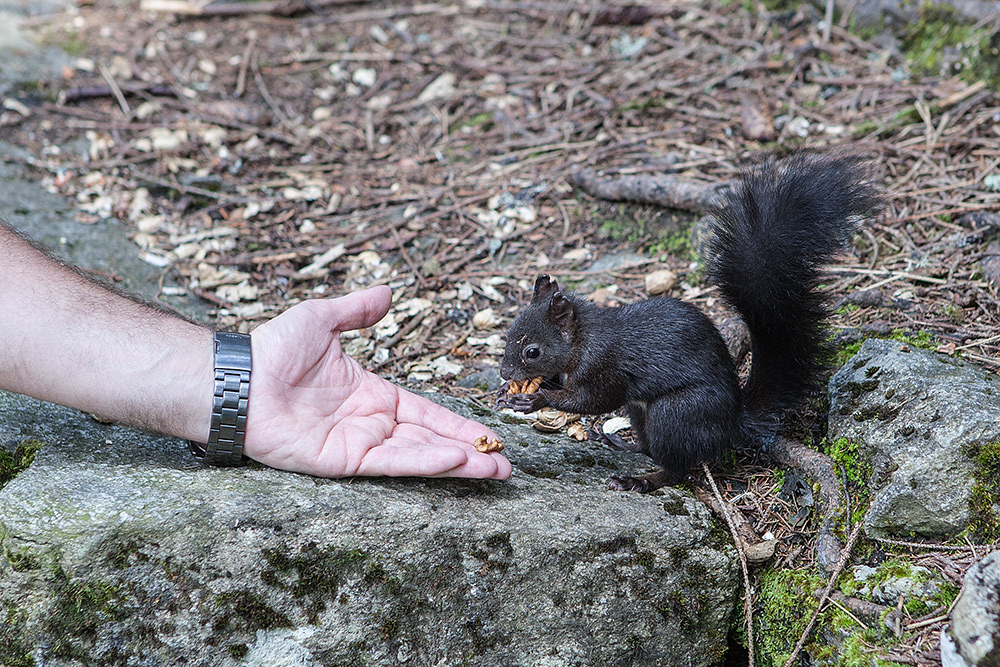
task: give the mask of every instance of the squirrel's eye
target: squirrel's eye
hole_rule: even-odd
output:
[[[540,355],[540,349],[536,346],[531,346],[524,349],[524,356],[528,359],[537,359]]]

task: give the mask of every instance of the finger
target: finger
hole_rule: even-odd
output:
[[[407,439],[394,437],[388,439],[381,444],[368,450],[357,467],[357,474],[363,476],[417,476],[421,477],[440,476],[466,465],[469,458],[469,453],[458,445],[423,446]]]
[[[331,328],[340,331],[348,331],[373,325],[385,316],[391,304],[391,290],[385,286],[377,286],[366,290],[351,293],[345,296],[332,299],[319,299],[308,302],[316,311],[317,315],[330,324]]]
[[[512,469],[510,462],[501,453],[485,453],[478,451],[472,441],[445,438],[422,427],[410,424],[401,424],[393,431],[392,442],[408,443],[426,448],[449,447],[457,447],[465,451],[468,459],[462,467],[448,471],[438,476],[505,479],[510,476]],[[491,439],[495,437],[488,429]]]
[[[425,428],[444,438],[471,444],[482,435],[492,440],[497,437],[489,428],[477,422],[460,416],[444,407],[429,400],[411,393],[401,388],[397,388],[398,394],[396,420],[400,425],[410,424]]]
[[[422,445],[405,438],[393,437],[368,452],[357,471],[357,475],[439,477],[489,479],[506,479],[511,473],[511,465],[506,458],[498,454],[483,454],[471,447],[461,444]]]

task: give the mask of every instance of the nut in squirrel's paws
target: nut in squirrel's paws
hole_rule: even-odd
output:
[[[511,380],[507,393],[512,394],[522,393],[523,394],[531,394],[537,392],[541,385],[543,380],[542,376],[532,379],[527,379],[521,382]]]
[[[488,441],[486,436],[481,436],[474,441],[474,446],[480,453],[490,453],[503,451],[504,447],[497,438],[489,441]]]

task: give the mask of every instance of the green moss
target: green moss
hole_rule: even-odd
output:
[[[616,204],[613,209],[606,214],[598,212],[595,216],[599,223],[598,233],[603,237],[615,241],[627,241],[631,243],[638,243],[646,237],[646,230],[647,222],[643,216],[637,214],[636,207],[625,204]]]
[[[249,591],[242,590],[222,593],[215,597],[215,604],[222,614],[213,624],[213,634],[217,636],[228,636],[235,632],[253,635],[259,630],[292,627],[290,619],[284,614],[272,608],[257,594]]]
[[[937,343],[929,332],[925,330],[914,334],[904,329],[895,329],[887,336],[869,336],[873,338],[885,338],[898,341],[910,346],[923,349],[936,350]],[[844,345],[834,351],[832,362],[835,366],[844,366],[859,353],[865,339]],[[857,370],[867,364],[868,359],[856,361],[853,368]],[[868,384],[873,389],[878,385]],[[864,388],[860,384],[858,388]]]
[[[854,313],[860,310],[860,306],[856,304],[846,304],[836,309],[836,314],[841,315],[846,315]]]
[[[880,631],[871,629],[849,635],[841,645],[835,667],[904,667],[899,663],[882,659],[873,655],[871,647],[884,643],[886,639]]]
[[[31,655],[30,647],[23,642],[26,614],[12,607],[6,609],[0,624],[0,665],[7,667],[34,667],[35,663]]]
[[[240,660],[248,654],[250,648],[244,643],[239,644],[231,644],[227,646],[227,650],[231,657],[237,660]]]
[[[18,444],[12,452],[0,447],[0,489],[29,467],[33,461],[35,454],[45,444],[36,439],[28,439]]]
[[[832,365],[838,367],[846,365],[849,361],[857,355],[862,345],[863,341],[859,341],[842,346],[835,350],[832,361]]]
[[[825,452],[842,471],[850,485],[866,485],[873,471],[872,464],[863,450],[861,443],[844,438],[840,438],[826,445]]]
[[[669,229],[665,228],[660,232],[659,237],[648,246],[648,252],[654,256],[667,255],[684,260],[691,260],[696,259],[696,254],[692,244],[690,224],[680,224]]]
[[[927,2],[921,6],[919,20],[908,25],[902,36],[901,43],[910,65],[917,74],[949,76],[958,75],[969,83],[981,80],[995,88],[1000,87],[1000,32],[993,23],[978,27],[962,21],[953,8],[946,5]]]
[[[88,647],[96,640],[99,628],[105,624],[123,619],[123,611],[119,602],[120,595],[118,589],[111,583],[93,579],[70,579],[60,568],[55,571],[54,591],[55,599],[51,612],[45,622],[46,633],[55,639],[50,652],[53,657],[71,659],[85,659],[88,653]]]
[[[274,570],[262,573],[262,580],[269,585],[287,588],[295,598],[308,598],[311,603],[306,610],[311,623],[318,622],[318,614],[326,608],[326,602],[336,599],[339,587],[347,574],[359,572],[368,557],[363,551],[351,549],[346,550],[328,546],[321,549],[311,541],[296,554],[290,555],[281,549],[266,549],[261,553]],[[291,575],[288,580],[282,575]]]
[[[770,570],[761,574],[758,585],[758,608],[755,612],[756,634],[761,665],[780,666],[785,662],[805,628],[819,601],[812,592],[823,589],[825,582],[818,575],[798,570]]]
[[[894,329],[888,338],[907,344],[914,347],[931,350],[936,349],[937,345],[932,336],[927,330],[922,330],[915,334],[911,333],[904,329]]]
[[[974,539],[988,543],[1000,538],[1000,518],[996,509],[1000,504],[1000,439],[972,449],[970,453],[974,463],[973,484],[969,499],[970,524],[969,529]]]
[[[40,36],[40,43],[44,45],[48,45],[57,47],[69,55],[75,57],[80,57],[89,52],[89,47],[88,36],[84,33],[62,30],[43,32]]]
[[[760,576],[758,588],[757,637],[761,666],[778,667],[784,663],[804,629],[818,602],[816,593],[825,587],[825,577],[802,571],[779,571],[769,570]],[[819,616],[814,630],[805,647],[814,664],[830,667],[896,667],[897,663],[879,658],[880,653],[887,653],[914,634],[909,632],[900,639],[880,622],[864,627],[834,605],[828,605]],[[874,586],[890,579],[903,577],[920,581],[928,580],[929,574],[913,570],[909,562],[901,558],[893,558],[880,565],[874,574],[864,582],[864,586]],[[958,593],[954,586],[943,585],[938,593],[928,600],[910,598],[904,603],[911,616],[930,611],[939,606],[946,608]],[[847,570],[840,586],[845,595],[856,596],[860,587]]]
[[[481,129],[486,130],[493,126],[493,114],[488,112],[483,112],[469,117],[462,120],[450,130],[454,133],[455,129],[461,130],[466,128],[473,129]]]
[[[16,550],[9,547],[5,549],[4,553],[13,570],[19,572],[29,570],[36,570],[43,567],[43,563],[41,557],[34,551],[28,548],[24,548]]]
[[[946,582],[941,585],[938,592],[931,598],[935,605],[949,610],[960,592],[960,588],[953,584]]]

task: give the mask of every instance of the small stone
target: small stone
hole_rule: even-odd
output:
[[[668,293],[675,285],[677,280],[675,273],[669,270],[665,269],[652,272],[645,277],[645,285],[647,293],[651,296]]]

